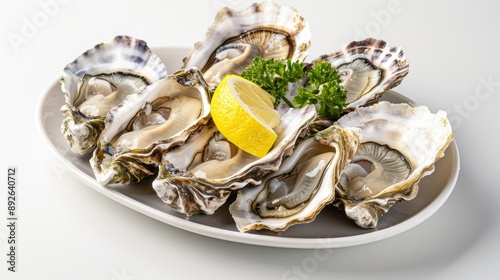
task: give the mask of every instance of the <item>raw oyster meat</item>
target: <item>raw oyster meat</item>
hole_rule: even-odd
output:
[[[235,10],[228,8],[221,8],[217,14],[212,25],[208,30],[204,39],[196,44],[184,61],[184,67],[197,67],[201,69],[210,88],[214,89],[224,76],[231,74],[241,74],[245,68],[251,64],[253,59],[258,56],[265,58],[282,58],[303,61],[307,55],[310,44],[311,34],[307,21],[293,8],[279,5],[270,1],[256,3],[242,10]]]
[[[239,190],[235,202],[231,204],[229,208],[239,230],[245,232],[253,230],[269,229],[275,231],[282,231],[295,224],[311,222],[324,207],[334,201],[335,195],[335,187],[343,170],[355,153],[360,143],[361,132],[359,128],[347,128],[333,125],[325,130],[317,133],[315,137],[306,139],[297,146],[292,155],[285,160],[277,172],[273,172],[265,177],[260,185]]]
[[[104,127],[104,118],[111,108],[117,105],[129,95],[137,94],[148,85],[161,79],[167,75],[167,69],[158,56],[152,52],[144,41],[127,36],[116,36],[112,42],[99,44],[88,50],[65,67],[61,81],[61,88],[65,96],[65,104],[61,109],[64,119],[60,129],[75,154],[84,155],[93,151],[96,146],[97,140]]]
[[[105,120],[106,126],[102,133],[90,162],[97,180],[100,184],[126,184],[138,182],[145,177],[153,174],[161,160],[161,154],[176,146],[184,143],[191,133],[197,130],[210,119],[210,106],[208,89],[200,71],[196,68],[180,70],[155,83],[151,84],[135,97],[127,99],[109,112]]]
[[[347,106],[343,109],[346,111],[351,111],[357,107],[373,104],[378,101],[383,94],[390,89],[400,84],[403,79],[409,72],[409,64],[406,60],[403,50],[399,47],[391,47],[385,41],[369,38],[364,40],[351,42],[343,48],[333,53],[321,56],[311,62],[310,67],[319,61],[327,61],[339,72],[342,82],[343,87],[347,94]],[[303,83],[307,82],[306,78]]]
[[[299,109],[289,109],[281,118],[280,124],[274,129],[278,136],[273,146],[266,156],[259,158],[249,154],[238,148],[223,137],[212,122],[190,137],[186,144],[164,154],[158,176],[153,183],[153,187],[161,199],[169,206],[179,212],[189,216],[198,213],[211,214],[225,203],[232,190],[240,189],[250,184],[258,184],[264,175],[278,169],[284,157],[291,154],[298,136],[316,116],[316,111],[313,104]]]
[[[413,107],[405,103],[396,104],[383,101],[368,107],[361,107],[341,117],[337,123],[344,127],[358,127],[362,129],[362,140],[359,150],[344,171],[338,184],[335,204],[346,212],[347,216],[355,221],[358,226],[365,228],[375,228],[380,217],[385,213],[396,203],[403,200],[412,200],[417,194],[419,181],[434,171],[434,165],[437,160],[444,156],[444,152],[453,138],[454,133],[444,111],[439,111],[435,114],[431,113],[426,106]]]

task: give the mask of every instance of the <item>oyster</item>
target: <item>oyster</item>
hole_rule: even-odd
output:
[[[345,209],[347,216],[355,221],[358,226],[365,228],[375,228],[379,218],[385,213],[396,203],[403,200],[412,200],[417,194],[419,181],[434,171],[434,163],[440,158],[444,156],[444,152],[453,138],[454,133],[444,111],[439,111],[433,115],[426,106],[413,107],[407,104],[395,104],[384,101],[368,107],[361,107],[341,117],[337,123],[344,127],[358,127],[362,129],[362,143],[357,153],[342,174],[341,179],[337,187],[337,197],[335,203],[339,208]]]
[[[403,79],[409,72],[409,65],[405,57],[403,50],[399,47],[391,47],[384,41],[371,38],[360,41],[355,41],[350,43],[342,49],[327,55],[323,55],[311,62],[310,67],[319,61],[326,61],[339,71],[343,87],[347,94],[347,105],[344,110],[351,111],[357,107],[373,104],[378,101],[383,94],[390,89],[400,84]],[[307,75],[303,82],[307,82]]]
[[[252,63],[253,58],[259,56],[265,58],[289,58],[302,61],[307,56],[310,43],[311,34],[308,23],[298,13],[294,8],[279,5],[270,1],[256,3],[244,9],[237,11],[226,7],[219,10],[212,25],[208,30],[204,39],[196,44],[184,61],[184,67],[197,67],[201,69],[208,84],[213,90],[225,75],[232,74],[241,74],[246,67]]]
[[[306,139],[298,145],[291,156],[284,160],[279,170],[266,176],[260,185],[243,189],[239,191],[235,202],[231,204],[229,209],[239,230],[243,232],[254,230],[269,229],[275,231],[282,231],[295,224],[311,222],[325,205],[332,203],[335,197],[335,186],[339,180],[341,172],[350,161],[359,146],[361,133],[359,128],[344,128],[334,125],[318,133],[315,137]]]
[[[153,174],[161,160],[161,154],[173,147],[183,144],[192,132],[197,130],[210,119],[210,106],[208,88],[197,68],[180,70],[155,83],[148,86],[134,98],[127,99],[109,112],[105,120],[106,126],[102,133],[90,162],[97,180],[100,184],[114,184],[118,183],[127,184],[137,182],[149,175]]]
[[[138,93],[148,85],[165,77],[167,73],[167,69],[158,56],[150,51],[145,41],[126,36],[116,36],[112,42],[99,44],[88,50],[65,67],[61,81],[61,88],[65,96],[65,104],[61,109],[64,119],[60,129],[75,154],[84,155],[91,152],[96,146],[97,140],[104,127],[104,118],[111,108],[117,105],[129,95]]]
[[[211,123],[205,126],[198,132],[192,135],[186,144],[164,154],[158,176],[153,183],[153,187],[156,191],[158,196],[169,206],[179,212],[189,216],[198,213],[211,214],[225,203],[232,190],[240,189],[249,184],[258,184],[264,175],[278,169],[284,157],[291,154],[298,136],[316,116],[316,111],[313,104],[299,109],[289,109],[281,118],[280,124],[274,129],[278,136],[273,146],[266,156],[259,158],[245,152],[226,140],[218,131],[215,125]]]

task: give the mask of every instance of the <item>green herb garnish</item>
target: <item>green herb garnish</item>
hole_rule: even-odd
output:
[[[346,104],[346,100],[347,96],[341,84],[340,77],[336,69],[332,67],[330,63],[322,61],[315,63],[312,69],[307,72],[309,79],[306,87],[298,88],[297,94],[293,99],[295,103],[296,107],[302,107],[308,104],[319,104],[318,115],[336,119],[339,118],[342,111]]]
[[[291,59],[265,59],[258,57],[253,60],[253,64],[248,67],[240,76],[255,83],[275,97],[275,106],[283,101],[290,107],[300,108],[308,104],[312,104],[316,105],[319,116],[335,119],[339,118],[342,111],[346,104],[346,94],[341,84],[340,77],[336,69],[332,67],[330,63],[321,61],[314,64],[312,69],[306,71],[303,63],[299,62],[292,62]],[[297,89],[297,93],[292,102],[285,97],[290,84],[298,82],[303,78],[306,73],[309,79],[306,85]]]
[[[287,90],[289,84],[300,81],[304,74],[304,64],[300,62],[292,62],[291,59],[264,59],[261,57],[255,57],[252,64],[241,74],[242,77],[255,83],[275,97],[275,106],[279,104],[283,100],[290,108],[295,106],[285,97]]]

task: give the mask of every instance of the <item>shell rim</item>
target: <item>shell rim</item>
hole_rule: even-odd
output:
[[[431,217],[445,202],[452,192],[457,182],[460,168],[460,159],[458,147],[455,139],[451,141],[445,156],[454,158],[448,181],[439,194],[425,207],[413,216],[400,223],[384,229],[369,232],[364,234],[345,237],[323,238],[306,238],[282,237],[243,233],[196,223],[188,220],[171,215],[144,204],[114,189],[101,186],[92,178],[69,161],[54,144],[45,128],[44,120],[45,106],[46,101],[54,90],[59,90],[59,75],[46,85],[37,101],[35,113],[35,120],[37,129],[53,155],[77,179],[103,195],[140,213],[162,222],[186,231],[213,238],[237,243],[279,248],[314,249],[340,248],[361,245],[383,240],[404,232],[416,226]],[[167,47],[153,46],[156,51],[168,49],[180,49],[185,52],[187,48],[180,46]],[[403,102],[412,103],[414,102],[401,94]],[[59,101],[63,102],[62,94]],[[392,90],[388,91],[399,94]]]

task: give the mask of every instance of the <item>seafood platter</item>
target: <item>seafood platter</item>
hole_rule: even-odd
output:
[[[171,55],[168,50],[151,48],[141,39],[120,35],[107,42],[97,44],[66,65],[57,81],[60,100],[64,99],[58,112],[60,134],[47,136],[52,146],[54,137],[64,139],[55,150],[76,169],[85,169],[84,179],[104,193],[115,192],[115,200],[128,203],[135,209],[158,219],[165,211],[176,220],[175,225],[186,228],[187,223],[222,223],[231,229],[227,240],[237,240],[246,236],[261,236],[265,238],[296,238],[296,226],[312,240],[318,223],[339,220],[357,235],[373,234],[418,215],[430,216],[429,204],[437,210],[449,194],[458,174],[458,151],[454,143],[454,133],[445,111],[431,112],[426,106],[418,105],[393,91],[409,73],[409,63],[402,48],[374,38],[354,41],[337,50],[327,50],[324,55],[310,59],[308,53],[312,42],[310,25],[296,9],[265,0],[240,10],[225,8],[219,10],[205,36],[180,56],[167,58],[179,61],[175,69],[167,65],[164,58]],[[257,58],[299,61],[308,69],[320,62],[328,62],[338,73],[347,98],[339,118],[320,117],[317,105],[296,106],[280,103],[275,108],[280,114],[279,124],[274,128],[277,138],[267,153],[261,157],[250,154],[236,146],[221,133],[211,117],[211,101],[214,91],[226,75],[240,75]],[[401,214],[401,209],[419,199],[420,192],[432,192],[433,184],[426,177],[434,173],[440,160],[453,163],[453,170],[447,171],[450,175],[438,183],[448,185],[441,193],[434,194],[441,200],[427,202],[399,222],[390,223],[391,211]],[[294,96],[296,88],[307,83],[308,78],[305,74],[298,82],[289,85],[286,95]],[[154,206],[141,206],[141,194],[154,201]],[[333,229],[322,238],[343,237]],[[263,244],[268,241],[248,242]],[[47,127],[45,116],[42,126]]]

